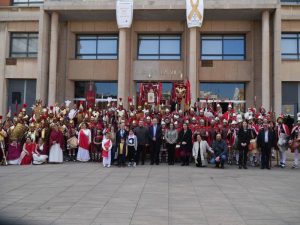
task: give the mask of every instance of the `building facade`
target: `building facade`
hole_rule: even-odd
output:
[[[242,104],[244,108],[264,106],[267,110],[295,115],[300,109],[300,0],[272,0],[205,0],[204,19],[202,28],[187,28],[185,0],[144,0],[134,1],[134,16],[131,28],[118,29],[116,18],[116,1],[97,0],[0,0],[0,114],[6,114],[8,110],[16,111],[24,103],[32,105],[35,99],[41,99],[46,105],[60,104],[67,100],[83,100],[85,91],[91,83],[96,87],[97,101],[106,101],[108,97],[114,99],[123,98],[124,105],[130,95],[135,100],[139,93],[139,83],[144,82],[162,82],[163,96],[167,101],[170,96],[173,81],[190,80],[192,102],[208,99],[227,103]]]

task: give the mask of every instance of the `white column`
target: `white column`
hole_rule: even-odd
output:
[[[270,21],[270,16],[269,11],[264,11],[262,14],[262,105],[268,112],[270,109],[270,68],[269,70],[270,64],[270,32],[270,27],[269,29],[270,24],[269,19]]]
[[[125,82],[127,81],[126,76],[126,28],[121,28],[119,32],[119,48],[118,67],[118,99],[121,98],[123,99],[123,104],[127,109],[127,98],[129,95],[130,94],[129,90],[129,82]]]
[[[195,27],[191,28],[189,28],[189,53],[188,72],[188,78],[190,83],[191,91],[191,104],[193,105],[197,100],[197,94],[199,82],[198,83],[197,68],[197,28]]]
[[[43,101],[43,104],[47,104],[48,98],[48,83],[49,61],[49,43],[50,21],[50,17],[48,13],[46,13],[42,8],[40,12],[39,27],[38,49],[38,56],[37,63],[38,69],[36,88],[36,99],[39,99]]]
[[[7,112],[7,97],[6,82],[5,73],[6,55],[8,50],[7,45],[7,39],[8,35],[7,30],[7,24],[3,22],[1,22],[0,25],[0,49],[2,49],[0,52],[0,96],[0,115],[5,116]]]
[[[279,5],[275,12],[274,17],[274,60],[273,64],[274,68],[274,78],[273,76],[274,82],[273,80],[274,85],[273,89],[274,95],[274,110],[277,114],[277,115],[281,113],[282,111],[282,92],[281,71],[281,10]]]
[[[48,103],[49,105],[53,105],[56,101],[56,92],[57,72],[57,61],[58,45],[58,41],[59,21],[59,16],[57,12],[53,12],[51,16],[51,30],[50,49],[50,53],[49,72],[49,77],[48,96]]]

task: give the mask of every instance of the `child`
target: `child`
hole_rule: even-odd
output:
[[[137,138],[132,129],[130,129],[129,132],[129,134],[127,138],[128,154],[129,163],[128,164],[129,168],[131,166],[133,166],[135,167],[136,165],[135,158],[136,160],[137,143]]]
[[[118,166],[121,167],[121,166],[125,166],[127,154],[128,154],[128,148],[127,146],[124,138],[121,138],[120,143],[118,146],[118,150],[117,148],[118,154]]]
[[[101,157],[100,154],[101,156],[101,145],[103,137],[102,132],[101,134],[101,130],[97,130],[96,136],[93,139],[93,146],[94,152],[92,154],[92,159],[95,161],[99,161]]]
[[[103,167],[108,167],[109,169],[111,162],[111,154],[112,142],[110,138],[110,134],[108,131],[105,135],[105,137],[102,142],[102,153],[103,163]]]

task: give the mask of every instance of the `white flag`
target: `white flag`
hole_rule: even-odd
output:
[[[186,0],[186,10],[187,24],[188,28],[197,27],[201,27],[202,25],[204,13],[204,0]]]
[[[130,28],[132,23],[133,17],[133,0],[117,0],[116,7],[116,13],[118,28]]]

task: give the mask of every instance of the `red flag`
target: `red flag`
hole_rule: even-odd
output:
[[[140,83],[140,87],[139,96],[139,105],[142,105],[142,98],[143,92],[142,94],[143,90],[142,83]]]
[[[186,105],[190,105],[191,101],[190,87],[190,83],[188,79],[186,82],[186,96],[185,103]]]

